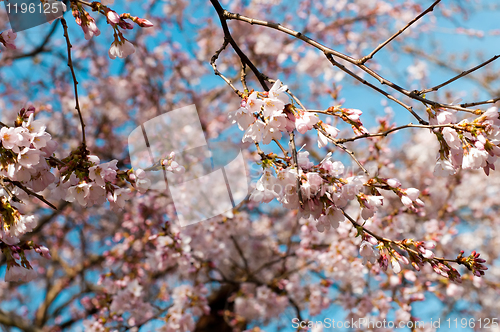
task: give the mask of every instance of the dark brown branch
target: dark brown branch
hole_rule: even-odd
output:
[[[242,62],[248,66],[256,76],[264,90],[268,91],[269,89],[265,81],[266,77],[261,73],[249,59],[239,47],[233,38],[231,34],[228,26],[226,21],[227,19],[225,15],[226,11],[223,9],[218,0],[210,0],[217,13],[219,17],[224,34],[224,37],[229,40],[229,42],[237,54],[240,58]]]
[[[21,182],[17,181],[13,181],[9,179],[5,178],[4,177],[3,181],[8,182],[18,187],[24,191],[29,195],[33,196],[37,198],[52,208],[52,209],[57,210],[57,207],[55,206],[44,198],[43,196],[36,193],[24,186]]]
[[[86,145],[85,128],[85,124],[82,115],[78,97],[78,87],[77,89],[78,82],[76,78],[71,55],[71,50],[72,46],[70,42],[68,31],[68,27],[65,19],[61,16],[61,23],[63,27],[64,31],[64,35],[66,42],[67,46],[68,62],[68,67],[70,68],[74,85],[75,101],[76,103],[75,108],[78,113],[81,125],[82,131],[82,139],[83,151],[87,151]]]

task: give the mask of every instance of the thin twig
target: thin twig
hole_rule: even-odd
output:
[[[422,124],[426,124],[428,123],[419,116],[419,115],[414,112],[412,107],[402,102],[383,90],[370,83],[353,72],[345,67],[345,66],[336,61],[331,54],[326,54],[327,59],[335,66],[336,66],[340,69],[348,74],[357,80],[366,85],[385,96],[387,98],[397,103],[405,108]]]
[[[416,55],[429,61],[443,68],[451,71],[458,75],[462,72],[461,68],[453,66],[451,62],[442,60],[428,52],[423,51],[420,49],[414,48],[407,45],[403,47],[403,51],[412,55]],[[483,88],[487,92],[491,95],[495,94],[497,92],[491,88],[491,84],[483,80],[478,77],[469,74],[463,77],[474,82]]]
[[[43,196],[36,193],[26,187],[21,183],[19,181],[15,181],[5,178],[2,180],[10,183],[18,187],[24,191],[29,195],[33,196],[37,198],[55,210],[58,210],[57,207],[44,198]]]
[[[433,87],[428,89],[426,89],[419,91],[419,94],[424,94],[430,92],[436,91],[445,86],[481,68],[492,62],[498,58],[500,57],[500,55],[495,55],[495,56],[475,67],[469,70],[461,72],[460,74],[439,85]]]
[[[233,38],[231,34],[228,26],[226,21],[227,19],[225,15],[225,11],[220,4],[218,0],[210,0],[217,13],[219,17],[224,34],[225,38],[228,38],[229,42],[237,54],[240,58],[242,62],[249,66],[249,67],[256,76],[265,91],[270,91],[265,81],[266,78],[256,67],[249,59],[246,55],[239,47]]]
[[[383,132],[371,134],[365,134],[359,135],[355,137],[340,139],[334,139],[339,143],[351,142],[360,139],[364,138],[377,137],[382,137],[386,136],[391,133],[402,129],[409,128],[425,128],[429,129],[442,128],[449,127],[454,129],[463,131],[465,129],[455,124],[428,125],[422,125],[410,123],[409,124],[397,127],[392,128]]]
[[[413,24],[416,22],[428,13],[432,11],[433,11],[434,7],[442,0],[436,0],[432,5],[419,15],[416,17],[411,21],[404,27],[388,39],[382,43],[368,55],[358,60],[358,64],[363,64],[367,61],[371,59],[374,55],[389,43],[397,37]]]
[[[218,49],[212,57],[210,61],[210,65],[211,65],[214,71],[215,75],[216,75],[222,78],[226,83],[226,84],[230,86],[237,95],[241,97],[242,93],[233,85],[231,81],[222,74],[220,72],[217,68],[216,63],[216,61],[221,53],[227,46],[229,43],[229,39],[225,37],[224,36],[224,41],[222,46]]]
[[[360,162],[356,157],[353,152],[340,143],[338,142],[340,141],[334,138],[321,127],[322,126],[315,125],[314,127],[330,140],[334,145],[341,149],[348,154],[363,171],[367,176],[370,176],[369,172],[366,169]]]
[[[487,100],[478,102],[465,103],[460,105],[462,107],[471,107],[479,105],[487,104],[491,103],[495,103],[499,101],[500,101],[500,97],[498,97],[496,98]]]
[[[286,151],[279,141],[277,139],[273,139],[273,140],[278,146],[284,155],[284,157],[288,157],[288,151]]]
[[[248,262],[241,248],[233,235],[230,236],[230,237],[235,247],[242,259],[245,267],[245,270],[249,276],[251,275]]]
[[[71,55],[71,50],[72,46],[70,42],[68,31],[68,27],[65,19],[61,16],[61,23],[63,27],[64,31],[64,35],[66,42],[67,46],[68,60],[68,67],[70,68],[74,85],[75,100],[76,102],[75,108],[78,113],[81,125],[82,131],[82,139],[83,151],[87,151],[86,143],[85,130],[85,124],[82,115],[79,103],[78,92],[77,86],[78,82],[76,78]]]

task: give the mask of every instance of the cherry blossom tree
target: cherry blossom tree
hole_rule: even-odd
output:
[[[65,3],[66,14],[46,24],[16,33],[8,27],[7,12],[0,12],[0,108],[1,264],[5,282],[0,284],[0,324],[5,331],[222,331],[328,330],[311,323],[335,312],[345,320],[393,321],[393,326],[375,327],[352,326],[355,331],[392,331],[402,322],[413,331],[436,331],[421,304],[434,306],[443,326],[498,331],[500,277],[498,254],[500,227],[497,197],[500,181],[494,167],[500,152],[499,78],[488,38],[497,38],[499,31],[468,24],[499,13],[495,2],[421,3],[410,0],[298,1],[260,0],[242,1],[95,1],[71,0]],[[133,129],[166,112],[194,103],[207,139],[226,139],[242,148],[252,186],[247,198],[232,210],[211,219],[181,228],[172,195],[151,189],[148,173],[158,169],[182,177],[191,166],[173,150],[145,169],[132,169],[127,137]],[[450,46],[440,34],[444,31],[457,39],[480,45],[482,54],[472,54],[466,45]],[[166,140],[182,133],[164,132]]]

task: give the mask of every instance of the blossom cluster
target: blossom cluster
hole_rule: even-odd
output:
[[[250,197],[252,201],[269,203],[275,198],[286,208],[299,210],[299,218],[312,221],[319,233],[338,226],[346,218],[344,211],[350,202],[357,201],[361,210],[360,217],[365,220],[371,219],[384,202],[384,196],[380,195],[380,190],[390,191],[399,198],[404,208],[410,213],[419,213],[425,205],[420,198],[420,191],[415,188],[404,189],[397,178],[368,177],[368,174],[356,175],[345,171],[344,165],[339,161],[334,161],[330,152],[317,166],[309,160],[309,152],[298,150],[295,161],[285,153],[284,159],[273,154],[259,153],[264,171]],[[282,133],[295,130],[302,134],[315,128],[318,133],[318,145],[321,149],[330,141],[335,142],[339,130],[320,121],[316,114],[295,108],[290,104],[286,104],[285,93],[287,88],[278,79],[269,92],[252,92],[248,97],[244,96],[239,110],[230,113],[230,118],[245,132],[242,141],[268,144],[273,140],[277,141],[282,138]],[[460,273],[445,260],[434,256],[435,241],[420,242],[412,240],[394,241],[369,235],[363,226],[350,219],[360,235],[364,235],[359,250],[364,262],[378,265],[383,272],[390,266],[395,273],[400,273],[405,265],[410,265],[418,272],[427,262],[436,273],[458,283],[462,282]],[[496,108],[489,110],[473,121],[471,126],[466,120],[458,124],[459,128],[464,128],[458,134],[452,126],[439,126],[435,132],[444,143],[460,140],[464,141],[464,168],[483,167],[491,168],[496,157],[494,153],[498,148],[496,139],[499,131],[497,127],[500,122]],[[355,134],[364,135],[369,133],[360,121],[361,111],[336,107],[331,107],[327,112],[340,118],[345,122],[351,125]],[[470,263],[462,263],[460,256],[453,262],[467,266],[477,275],[484,274],[483,260],[471,256]],[[468,152],[467,148],[482,149],[490,152],[490,159],[481,164],[468,160],[476,152]],[[451,112],[439,111],[435,117],[431,117],[431,125],[440,125],[454,122]],[[289,153],[294,154],[292,142]],[[243,305],[248,311],[249,305]]]
[[[15,244],[19,242],[19,236],[31,231],[36,225],[35,217],[22,215],[19,211],[21,198],[27,198],[27,194],[32,191],[39,192],[45,189],[55,180],[55,176],[50,172],[50,167],[44,159],[51,156],[58,145],[51,139],[51,135],[45,132],[46,128],[40,120],[34,120],[34,108],[21,110],[13,127],[4,126],[0,130],[0,175],[3,179],[2,189],[0,194],[2,206],[2,218],[0,230],[0,239],[6,244]]]
[[[185,332],[192,331],[196,325],[192,316],[199,316],[203,314],[209,314],[210,310],[207,299],[208,290],[203,284],[195,285],[191,285],[182,285],[175,288],[172,293],[172,298],[173,302],[172,306],[168,309],[166,318],[167,324],[161,327],[158,331],[165,332]]]
[[[401,183],[396,179],[367,179],[365,175],[352,175],[347,173],[343,164],[339,161],[333,161],[330,153],[317,165],[311,162],[307,151],[298,151],[298,164],[299,170],[293,166],[283,167],[277,167],[274,173],[272,169],[266,168],[263,175],[258,181],[255,189],[249,197],[255,201],[268,203],[275,198],[285,207],[291,209],[299,208],[300,216],[306,219],[312,217],[316,222],[317,229],[321,232],[331,227],[336,228],[345,218],[342,210],[352,201],[356,200],[361,208],[361,217],[366,220],[372,217],[383,202],[383,196],[379,194],[364,194],[364,188],[375,183],[384,184],[387,190],[391,190],[399,196],[404,206],[411,210],[416,211],[425,204],[419,199],[420,191],[414,188],[400,189]]]
[[[108,7],[104,3],[94,2],[91,5],[93,11],[95,11],[105,16],[108,24],[113,28],[114,34],[114,39],[109,50],[108,54],[111,59],[115,59],[117,57],[124,58],[136,52],[133,44],[123,36],[123,34],[120,30],[120,28],[127,30],[133,29],[133,25],[126,21],[128,19],[135,23],[139,26],[145,28],[152,27],[153,25],[149,20],[133,16],[128,13],[125,13],[120,15]],[[100,35],[100,31],[96,24],[95,19],[86,11],[81,3],[73,2],[71,4],[73,15],[77,24],[82,28],[86,40],[90,40],[92,37]]]
[[[438,160],[433,173],[438,176],[446,176],[455,174],[458,169],[483,169],[488,176],[490,171],[495,169],[495,163],[500,154],[500,119],[497,107],[491,107],[481,115],[472,121],[465,119],[457,123],[456,115],[453,111],[438,110],[434,113],[429,111],[430,120],[429,121],[431,125],[454,125],[454,126],[433,129],[436,135],[440,144],[441,148],[438,155]]]
[[[64,166],[59,168],[60,175],[58,179],[51,187],[51,198],[56,199],[62,199],[71,202],[76,202],[82,206],[91,206],[95,204],[103,204],[107,200],[113,205],[123,208],[127,199],[131,198],[131,190],[128,188],[122,188],[116,184],[120,179],[117,169],[117,160],[113,160],[105,163],[100,163],[100,159],[94,155],[87,155],[79,149],[68,157],[62,160]]]
[[[268,144],[273,140],[279,140],[282,136],[282,132],[288,132],[296,129],[303,134],[308,130],[312,129],[315,124],[319,122],[319,118],[314,113],[304,112],[294,114],[290,107],[285,107],[289,101],[286,92],[288,88],[286,85],[281,86],[281,81],[277,80],[268,92],[260,92],[254,91],[248,97],[243,99],[239,109],[229,114],[230,119],[239,126],[240,130],[245,131],[242,142],[254,142]]]
[[[306,134],[308,130],[316,129],[318,134],[318,146],[321,148],[326,146],[329,140],[336,138],[339,132],[337,128],[321,121],[316,113],[297,108],[290,104],[286,92],[289,88],[278,79],[273,85],[269,91],[265,92],[252,91],[249,96],[244,96],[238,110],[229,113],[229,119],[238,124],[239,129],[245,131],[242,142],[251,142],[268,144],[273,140],[278,140],[282,138],[282,133],[296,130],[301,134]],[[347,109],[338,106],[331,107],[326,111],[333,115],[337,116],[347,123],[351,125],[355,134],[367,134],[368,130],[362,124],[360,118],[362,111],[355,109]]]

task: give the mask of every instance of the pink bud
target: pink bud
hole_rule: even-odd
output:
[[[51,257],[50,252],[48,248],[44,246],[41,246],[40,248],[41,254],[43,257],[47,259],[51,259]]]
[[[143,19],[139,18],[136,23],[140,26],[143,27],[147,28],[149,27],[153,27],[153,23],[146,19]]]
[[[390,187],[395,188],[400,187],[401,185],[400,181],[394,178],[389,178],[391,179],[387,179],[387,183]]]
[[[119,15],[115,12],[111,10],[109,10],[106,16],[110,22],[114,24],[118,24],[120,21],[121,20]]]

